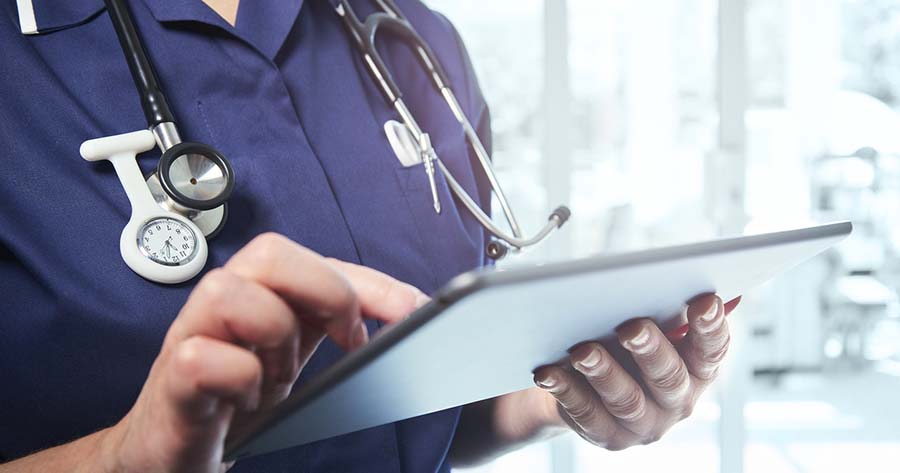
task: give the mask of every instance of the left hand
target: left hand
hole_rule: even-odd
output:
[[[726,304],[716,295],[703,295],[691,301],[687,310],[689,329],[687,335],[672,341],[649,319],[635,319],[618,328],[618,340],[633,360],[640,374],[640,380],[636,379],[599,343],[591,342],[580,344],[570,352],[569,362],[574,369],[557,365],[542,366],[535,371],[535,382],[546,394],[542,396],[529,396],[553,407],[541,406],[525,410],[548,418],[543,423],[565,425],[593,444],[614,450],[655,442],[673,425],[690,414],[700,395],[715,377],[729,344],[730,337],[725,316],[737,306],[739,298]]]
[[[633,360],[639,372],[640,381],[631,375],[603,346],[595,342],[582,343],[572,350],[568,361],[573,369],[555,364],[535,369],[535,382],[541,389],[527,389],[495,398],[488,426],[494,431],[497,454],[515,445],[533,440],[560,427],[567,427],[595,445],[615,450],[657,441],[673,424],[689,416],[700,395],[713,380],[728,349],[730,338],[726,317],[740,303],[740,297],[725,303],[716,295],[702,295],[691,300],[687,308],[688,330],[666,335],[649,319],[635,319],[618,328],[619,342]],[[347,275],[357,292],[375,297],[401,292],[415,296],[394,312],[408,313],[427,302],[429,298],[412,287],[371,269],[334,260],[329,260],[338,271]]]

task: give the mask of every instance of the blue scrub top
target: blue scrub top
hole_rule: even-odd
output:
[[[176,287],[151,283],[131,272],[119,256],[119,235],[130,214],[130,206],[110,163],[85,163],[78,151],[83,140],[147,128],[133,83],[102,0],[33,0],[40,35],[22,36],[14,0],[0,5],[0,296],[0,459],[8,460],[83,436],[118,421],[135,401],[166,332],[197,280]],[[436,216],[423,166],[402,167],[383,133],[383,122],[396,117],[366,74],[358,54],[328,0],[244,0],[233,28],[199,0],[129,0],[136,22],[185,140],[207,142],[232,159],[237,181],[226,227],[211,243],[207,269],[219,266],[261,231],[276,231],[322,254],[372,267],[430,293],[456,274],[483,265],[484,232],[464,209],[458,210],[442,176],[438,183],[444,211]],[[232,472],[342,472],[449,471],[446,456],[460,410],[449,410],[239,462]],[[473,160],[462,131],[406,47],[385,36],[383,53],[421,126],[430,133],[440,157],[469,192],[486,207],[489,203],[489,188]],[[443,62],[467,114],[489,146],[489,115],[461,41],[449,22],[415,0],[396,1]],[[343,355],[334,345],[325,342],[301,375],[301,384]],[[138,157],[145,174],[153,170],[160,154],[155,150]],[[373,11],[369,0],[353,2],[361,16]]]

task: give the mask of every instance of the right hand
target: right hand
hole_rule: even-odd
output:
[[[200,280],[168,332],[135,405],[118,424],[106,430],[97,455],[104,471],[153,473],[208,473],[225,471],[229,465],[222,464],[223,444],[230,426],[286,398],[301,369],[326,335],[347,351],[358,348],[369,340],[362,315],[390,323],[403,319],[427,298],[416,288],[371,269],[322,257],[282,236],[267,234],[259,236],[233,256],[223,268],[212,270]]]

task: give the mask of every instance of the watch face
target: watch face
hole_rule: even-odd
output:
[[[192,229],[185,224],[175,219],[166,217],[159,217],[151,220],[144,224],[138,235],[138,244],[143,254],[151,260],[160,264],[171,266],[176,266],[186,264],[194,258],[197,248],[196,237]]]

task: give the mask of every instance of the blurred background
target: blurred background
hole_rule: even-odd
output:
[[[471,472],[671,472],[778,473],[896,471],[900,462],[900,314],[897,295],[900,277],[900,0],[455,0],[425,0],[455,23],[467,45],[493,115],[496,167],[522,224],[533,230],[558,203],[569,203],[574,219],[548,243],[524,257],[531,263],[606,252],[616,252],[721,236],[789,228],[838,219],[854,220],[856,234],[835,250],[752,292],[731,320],[735,344],[715,390],[707,394],[690,419],[677,426],[659,444],[608,453],[570,435],[511,454]]]

